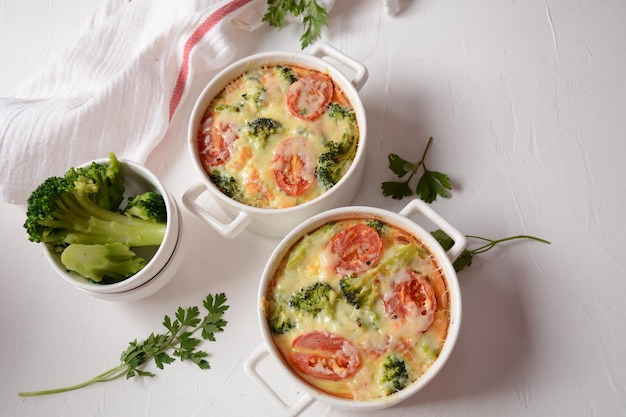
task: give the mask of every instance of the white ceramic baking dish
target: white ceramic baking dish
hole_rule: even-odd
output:
[[[368,74],[365,66],[326,43],[318,42],[306,53],[298,52],[270,52],[253,55],[235,62],[220,72],[203,90],[193,108],[188,129],[188,142],[190,154],[200,179],[188,189],[182,196],[183,205],[194,215],[207,223],[223,236],[227,238],[234,238],[244,230],[267,236],[282,237],[296,225],[316,214],[329,209],[349,204],[360,185],[365,163],[366,133],[367,128],[364,108],[358,94],[359,90],[367,80]],[[359,128],[359,143],[352,165],[340,181],[332,188],[313,200],[294,207],[274,209],[258,208],[235,201],[220,191],[209,178],[203,166],[198,153],[196,137],[205,111],[215,96],[219,94],[227,84],[247,70],[261,66],[273,64],[291,64],[308,67],[330,75],[336,84],[342,89],[353,106]],[[204,208],[198,201],[200,196],[207,191],[227,216],[226,220]],[[350,79],[334,65],[330,63],[331,59],[353,72]]]
[[[272,399],[285,415],[294,416],[298,414],[313,401],[317,400],[339,408],[362,411],[371,411],[392,406],[406,399],[419,391],[434,378],[448,360],[458,336],[461,318],[461,296],[456,274],[452,263],[463,251],[467,245],[467,238],[424,203],[416,198],[398,213],[372,207],[344,207],[330,210],[315,216],[297,227],[282,240],[273,252],[264,269],[260,283],[258,297],[258,319],[264,342],[246,361],[244,365],[245,370],[265,393]],[[449,293],[450,305],[450,320],[447,337],[438,357],[430,368],[420,377],[405,389],[384,398],[365,401],[358,401],[336,397],[321,391],[306,383],[297,376],[285,362],[274,343],[262,306],[269,285],[278,267],[280,261],[292,245],[308,233],[329,222],[355,217],[373,218],[398,227],[410,233],[426,245],[442,268]],[[274,365],[284,369],[302,393],[295,402],[289,403],[282,399],[286,397],[283,393],[278,392],[259,371],[268,356],[272,357]],[[410,218],[417,214],[421,214],[450,236],[455,243],[451,249],[446,252],[428,232]]]

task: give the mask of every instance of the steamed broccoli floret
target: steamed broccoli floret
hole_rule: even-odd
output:
[[[232,198],[238,197],[241,193],[241,189],[235,178],[231,176],[224,174],[218,170],[213,170],[210,174],[210,179],[216,186],[222,192],[226,195]]]
[[[382,364],[382,368],[380,374],[380,382],[386,395],[390,395],[407,387],[411,383],[406,363],[402,357],[397,352],[392,352],[387,356]]]
[[[124,214],[131,216],[158,223],[167,223],[167,212],[165,202],[163,197],[160,193],[153,191],[149,191],[134,197],[129,197],[126,207],[124,210]]]
[[[276,133],[281,127],[281,123],[274,119],[265,117],[261,117],[253,120],[247,123],[247,127],[250,137],[258,142],[259,146],[263,147],[266,143],[269,137]]]
[[[166,225],[126,216],[118,212],[106,209],[95,203],[92,198],[99,190],[97,183],[83,175],[70,174],[64,177],[50,177],[38,186],[29,197],[24,227],[31,241],[46,243],[58,250],[70,243],[97,244],[120,242],[130,247],[160,245],[165,235]]]
[[[330,141],[325,144],[326,151],[320,155],[318,159],[318,164],[316,170],[316,174],[319,182],[322,187],[329,189],[335,185],[342,177],[350,165],[354,158],[356,151],[356,146],[357,140],[355,136],[345,134],[341,142]]]
[[[340,105],[340,104],[333,102],[328,105],[327,111],[330,118],[341,119],[345,118],[349,120],[355,121],[355,116],[353,111],[349,107]]]
[[[74,168],[70,168],[65,175],[67,180],[75,183],[79,186],[84,187],[84,191],[88,193],[93,202],[105,209],[113,211],[117,211],[123,200],[123,196],[125,189],[125,176],[121,164],[113,152],[109,154],[110,163],[106,165],[94,162],[85,167]]]
[[[95,282],[110,281],[115,282],[123,280],[133,275],[138,272],[146,265],[147,261],[136,254],[125,245],[118,242],[105,244],[71,244],[61,253],[61,260],[63,264],[67,269],[75,272],[86,278]]]
[[[295,325],[287,313],[286,308],[288,307],[286,303],[282,301],[275,296],[274,298],[273,309],[267,318],[268,324],[270,331],[274,334],[282,334],[286,333],[296,326]]]
[[[303,288],[297,293],[292,296],[289,301],[289,306],[297,311],[304,312],[315,316],[321,312],[324,311],[331,316],[334,309],[333,307],[337,299],[337,294],[329,284],[321,282],[316,282]]]

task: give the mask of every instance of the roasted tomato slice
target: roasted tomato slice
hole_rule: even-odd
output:
[[[302,137],[292,137],[282,141],[279,145],[276,151],[272,162],[272,166],[275,180],[279,188],[287,194],[293,196],[297,196],[303,193],[311,187],[315,180],[315,175],[316,161],[306,138]]]
[[[218,166],[224,164],[231,157],[231,147],[235,140],[239,138],[237,127],[230,123],[226,123],[212,124],[212,118],[208,118],[205,126],[202,127],[199,140],[199,153],[205,163],[212,167]]]
[[[334,89],[332,81],[327,77],[320,73],[314,72],[299,79],[290,85],[286,95],[286,103],[289,110],[294,116],[303,120],[313,120],[317,118],[325,112],[332,98]]]
[[[393,283],[393,296],[384,298],[384,307],[386,315],[391,318],[402,322],[415,317],[423,317],[424,325],[422,331],[428,330],[433,321],[437,303],[433,289],[426,279],[421,275],[413,271],[408,271],[409,279]]]
[[[293,366],[305,374],[315,378],[326,380],[338,380],[346,378],[354,374],[359,368],[361,364],[361,358],[358,349],[346,339],[343,337],[332,333],[323,331],[314,331],[314,332],[303,334],[299,336],[293,341],[290,353],[290,359]]]
[[[377,265],[381,257],[383,248],[383,243],[377,231],[368,225],[360,223],[343,230],[336,234],[329,243],[328,249],[330,253],[331,262],[328,264],[335,268],[336,272],[342,275],[357,275]]]

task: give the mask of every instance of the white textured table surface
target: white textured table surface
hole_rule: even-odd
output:
[[[367,66],[370,78],[360,92],[368,117],[368,161],[363,183],[353,203],[398,211],[407,203],[381,196],[380,182],[392,179],[385,156],[391,151],[417,161],[429,136],[435,139],[428,158],[429,167],[449,174],[455,187],[449,198],[438,200],[431,206],[464,233],[496,238],[517,234],[532,234],[552,241],[551,245],[521,241],[502,246],[477,258],[470,268],[459,273],[463,299],[462,329],[454,353],[442,372],[421,392],[394,408],[370,414],[384,416],[626,416],[626,260],[626,221],[626,76],[626,3],[608,0],[500,1],[406,0],[399,16],[385,16],[380,0],[339,1],[332,11],[324,39]],[[39,246],[28,241],[22,227],[25,207],[1,203],[0,207],[2,276],[0,283],[0,416],[276,416],[277,408],[243,372],[242,364],[261,342],[256,315],[257,282],[266,259],[279,240],[259,237],[246,232],[234,240],[225,240],[182,208],[186,251],[183,265],[174,280],[156,295],[135,302],[113,303],[92,298],[64,284],[50,268]],[[118,380],[66,394],[36,398],[19,398],[16,392],[78,383],[116,365],[128,342],[160,330],[162,317],[178,307],[198,304],[207,293],[224,291],[229,295],[228,327],[215,343],[206,344],[212,369],[204,372],[184,363],[171,364],[153,379]],[[5,0],[0,3],[0,95],[9,97],[15,85],[28,79],[80,34],[100,1],[56,0]],[[194,100],[206,81],[201,76],[193,81],[193,90],[175,118],[166,138],[147,161],[178,200],[196,176],[186,148],[186,123]],[[265,28],[251,34],[242,33],[237,57],[268,50],[298,50],[299,27],[291,26],[279,32]],[[303,415],[345,416],[354,414],[315,403]],[[270,375],[280,378],[280,373],[268,365]],[[287,398],[299,395],[286,387]]]

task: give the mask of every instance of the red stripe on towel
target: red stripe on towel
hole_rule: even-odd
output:
[[[201,41],[208,32],[230,14],[251,1],[252,0],[233,0],[218,9],[205,19],[194,31],[187,40],[184,47],[183,58],[176,83],[171,96],[169,110],[169,120],[171,120],[175,111],[180,103],[187,83],[189,68],[189,60],[192,49]]]

